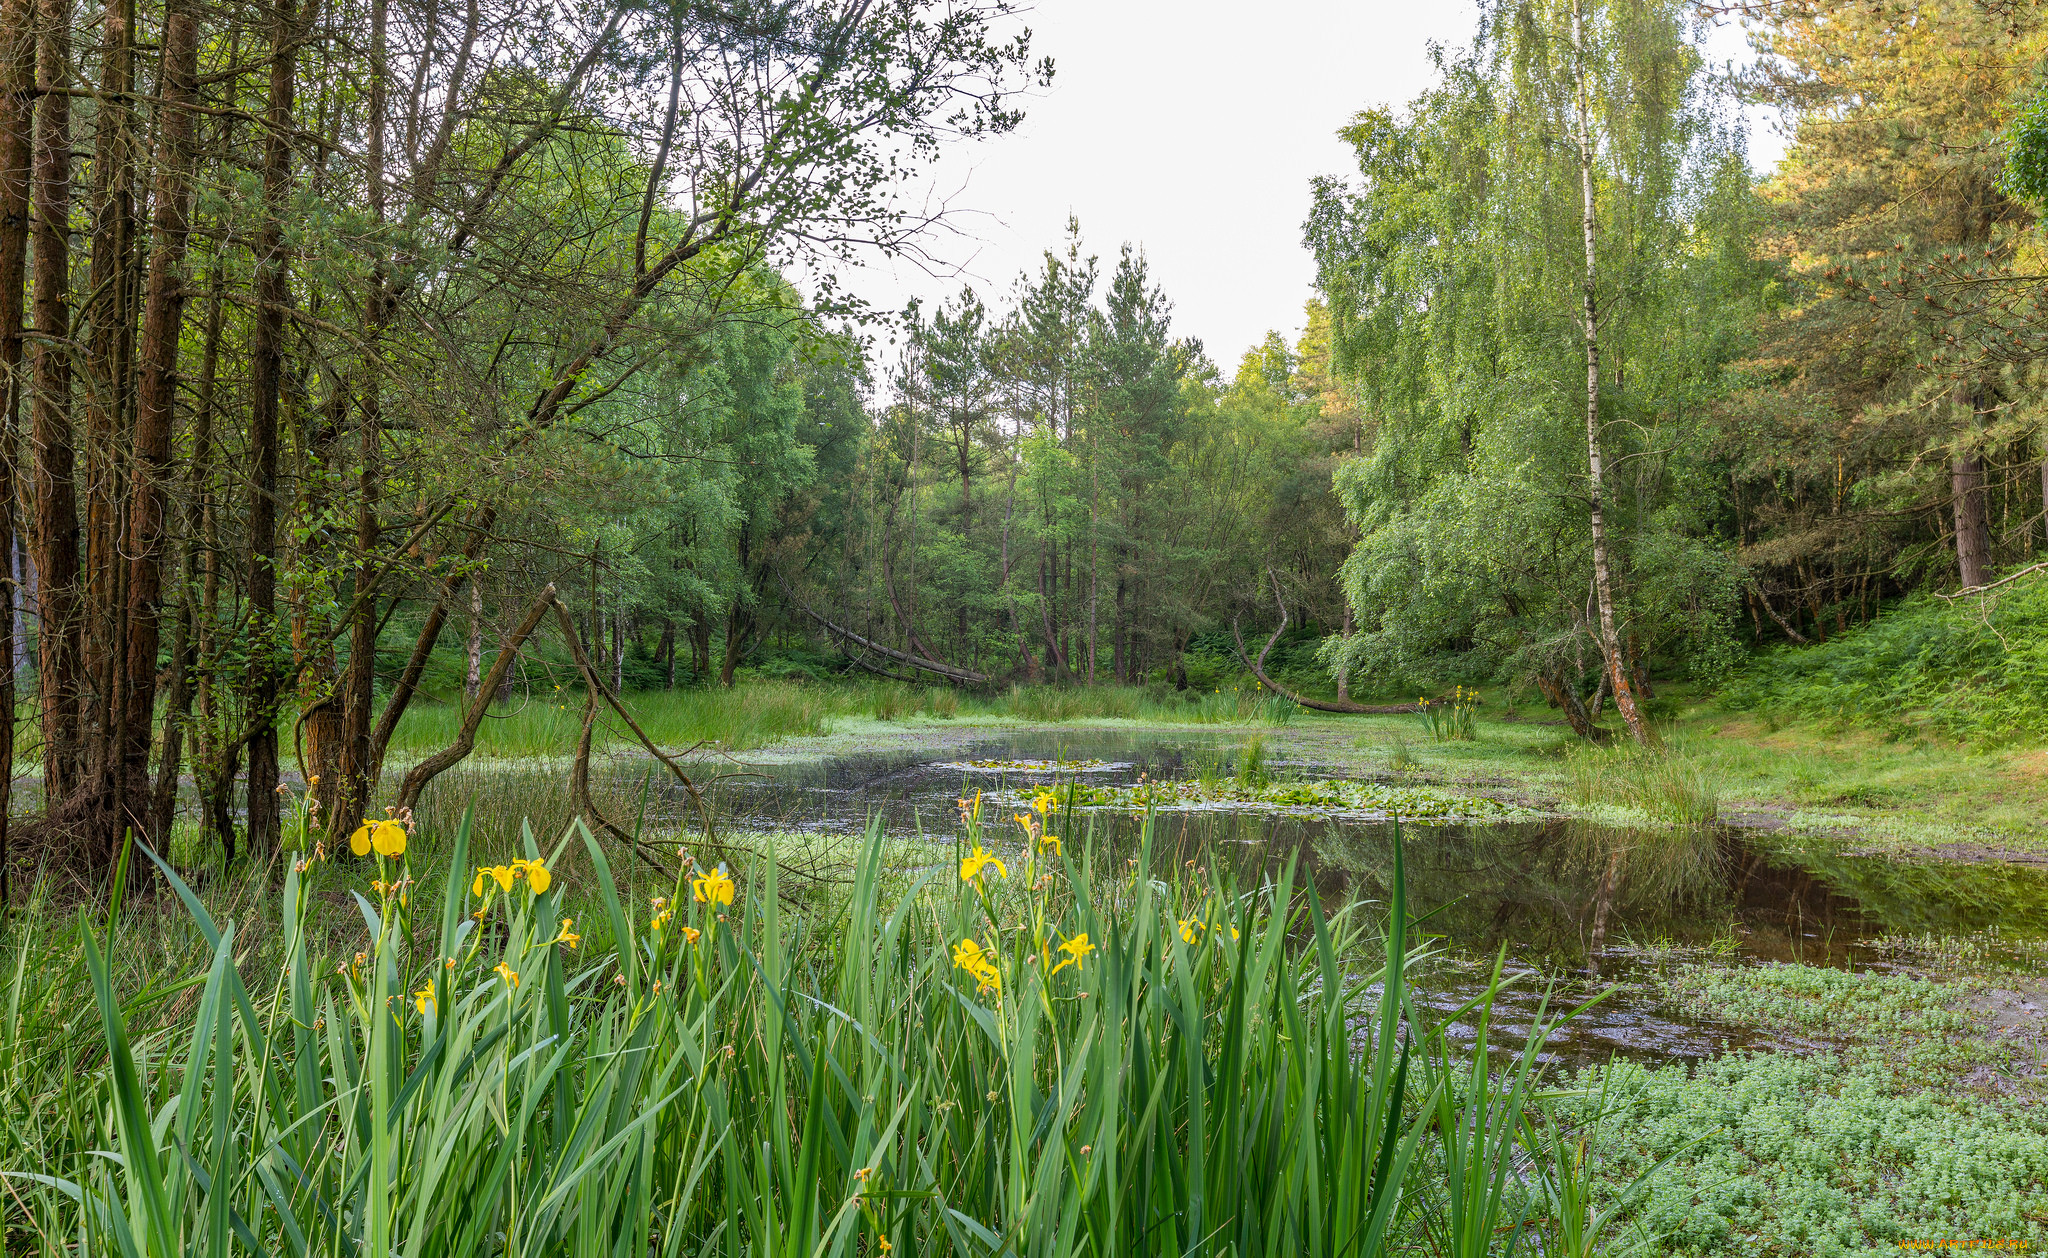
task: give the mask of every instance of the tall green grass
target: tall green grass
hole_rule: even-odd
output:
[[[1675,826],[1702,826],[1718,818],[1720,790],[1713,774],[1680,743],[1667,736],[1662,745],[1653,749],[1624,744],[1575,746],[1566,751],[1565,796],[1581,807],[1611,806],[1628,810],[1654,821]]]
[[[345,903],[312,895],[315,865],[286,872],[273,946],[252,946],[247,923],[220,919],[166,867],[162,875],[193,921],[204,962],[135,991],[122,981],[118,911],[74,926],[85,990],[40,965],[36,932],[17,935],[0,1052],[0,1214],[11,1252],[170,1255],[1183,1254],[1376,1254],[1439,1232],[1468,1254],[1539,1244],[1554,1215],[1540,1183],[1513,1171],[1541,1137],[1520,1115],[1534,1085],[1534,1049],[1500,1074],[1483,1051],[1463,1063],[1410,999],[1399,864],[1386,935],[1350,907],[1331,914],[1287,872],[1253,888],[1183,866],[1097,869],[1087,845],[1032,841],[966,881],[952,858],[911,872],[871,829],[845,899],[804,912],[789,907],[769,860],[725,884],[682,879],[645,905],[620,892],[603,847],[578,828],[546,854],[526,835],[526,860],[584,872],[601,924],[563,922],[567,877],[478,875],[465,827],[444,870],[411,867],[406,857],[361,867]],[[321,913],[356,914],[368,943],[355,956],[320,955]],[[970,817],[963,852],[994,842]]]
[[[742,751],[791,737],[823,734],[828,716],[847,708],[833,687],[758,680],[742,687],[636,692],[627,697],[628,706],[646,733],[664,747],[688,747],[701,742]],[[584,703],[582,691],[563,690],[495,710],[479,729],[476,754],[485,757],[548,757],[572,754],[580,733]],[[393,754],[403,757],[422,755],[455,742],[462,713],[452,704],[421,702],[408,710],[394,738]],[[593,736],[596,746],[615,746],[636,743],[632,734],[607,712],[601,714]]]

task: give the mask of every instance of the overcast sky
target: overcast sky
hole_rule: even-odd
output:
[[[1055,58],[1055,85],[1024,102],[1028,117],[1016,133],[951,151],[933,177],[951,208],[954,233],[930,240],[943,265],[960,273],[933,275],[901,263],[844,274],[848,286],[882,308],[897,309],[911,296],[935,303],[971,282],[992,305],[1060,238],[1069,211],[1079,218],[1087,245],[1109,265],[1125,240],[1141,246],[1175,310],[1174,333],[1199,337],[1225,371],[1270,328],[1297,335],[1313,278],[1313,263],[1300,242],[1312,175],[1350,171],[1349,152],[1333,133],[1361,108],[1407,102],[1429,82],[1428,42],[1469,43],[1478,12],[1471,0],[1173,0],[1041,0],[1026,14],[1035,53]],[[1751,124],[1751,164],[1766,169],[1783,149],[1768,117]],[[1731,28],[1716,34],[1708,49],[1717,62],[1746,52],[1740,33]]]

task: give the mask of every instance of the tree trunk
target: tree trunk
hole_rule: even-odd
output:
[[[751,632],[751,619],[736,602],[728,615],[722,664],[720,671],[720,685],[728,689],[733,686],[737,666],[743,657],[746,640]]]
[[[200,797],[200,833],[216,835],[222,844],[223,866],[232,861],[235,839],[226,799],[240,754],[239,743],[224,734],[217,708],[218,691],[213,666],[218,615],[221,556],[217,507],[209,479],[222,321],[223,260],[218,252],[214,255],[208,320],[194,407],[191,478],[193,496],[188,507],[196,521],[191,543],[198,553],[199,606],[195,621],[193,659],[205,662],[193,682],[200,715],[193,752],[195,786]],[[174,800],[176,785],[174,779],[168,789]],[[167,793],[159,787],[159,800]]]
[[[85,796],[78,802],[93,820],[112,828],[106,809],[118,772],[119,728],[126,710],[117,708],[120,627],[114,619],[125,571],[116,576],[115,502],[118,437],[126,379],[128,258],[131,232],[126,143],[130,67],[128,12],[123,0],[104,0],[100,17],[100,75],[91,120],[95,143],[84,194],[91,223],[88,279],[74,326],[83,330],[77,398],[83,414],[74,481],[83,500],[79,588],[81,627],[80,748]]]
[[[480,586],[473,578],[470,583],[470,618],[467,648],[467,670],[465,682],[465,697],[473,703],[481,686],[481,670],[483,606]]]
[[[2042,492],[2043,512],[2044,544],[2048,544],[2048,433],[2043,434],[2044,452],[2039,464],[2039,474]]]
[[[118,845],[129,775],[125,662],[127,569],[121,561],[120,477],[126,463],[123,438],[130,411],[133,351],[134,154],[132,150],[133,0],[104,0],[99,92],[94,113],[93,210],[89,290],[82,313],[90,331],[86,367],[83,486],[86,503],[82,563],[84,701],[80,732],[90,738],[84,759],[96,793],[95,820],[112,830],[102,842],[110,853]]]
[[[1975,443],[1978,431],[1974,391],[1965,384],[1956,386],[1957,403],[1965,418],[1963,437],[1952,455],[1952,504],[1957,562],[1962,589],[1983,586],[1988,579],[1989,549],[1989,528],[1985,500],[1983,458]]]
[[[250,667],[248,719],[251,723],[247,794],[248,850],[255,856],[273,851],[280,837],[279,746],[276,719],[281,679],[275,644],[265,640],[275,632],[277,617],[279,462],[279,412],[283,370],[283,322],[289,295],[282,225],[290,189],[292,151],[289,140],[295,94],[296,20],[294,0],[276,0],[272,18],[263,169],[264,217],[254,249],[256,311],[250,336],[251,384],[248,511],[250,632],[259,638]]]
[[[41,94],[35,108],[33,215],[35,327],[48,341],[38,340],[29,351],[33,384],[32,441],[35,457],[36,564],[39,583],[39,662],[44,748],[45,808],[55,813],[80,786],[79,707],[81,644],[77,583],[79,530],[75,492],[75,452],[71,421],[71,329],[68,294],[71,163],[70,97],[63,90]],[[69,0],[39,0],[38,78],[60,88],[68,75],[70,11]]]
[[[375,663],[378,604],[372,559],[381,538],[379,499],[381,483],[381,372],[376,349],[390,312],[388,268],[380,240],[377,260],[366,283],[368,315],[357,405],[358,468],[355,501],[356,534],[347,667],[341,682],[342,721],[337,805],[329,819],[330,835],[351,834],[371,806],[377,787],[372,735],[375,699]],[[387,124],[387,0],[371,0],[365,181],[372,220],[381,227],[386,214],[385,135]]]
[[[12,570],[16,552],[16,477],[25,320],[24,305],[31,177],[35,40],[36,28],[31,0],[0,0],[0,551]],[[8,832],[14,757],[18,636],[15,603],[16,581],[0,579],[0,632],[5,638],[0,680],[0,911],[9,904],[11,895]]]
[[[1337,697],[1340,702],[1349,702],[1350,681],[1348,654],[1341,654],[1335,671],[1335,681]],[[1344,606],[1340,637],[1346,648],[1354,631],[1353,612],[1347,597]]]
[[[1574,733],[1583,739],[1592,739],[1597,735],[1591,719],[1578,693],[1576,683],[1546,673],[1536,677],[1537,685],[1552,705],[1561,709]]]
[[[1630,686],[1616,628],[1608,546],[1604,517],[1604,474],[1599,413],[1600,378],[1596,276],[1596,231],[1590,105],[1584,80],[1586,55],[1580,11],[1574,8],[1573,23],[1578,75],[1578,148],[1581,186],[1584,269],[1582,292],[1582,320],[1586,359],[1585,421],[1589,472],[1590,529],[1602,656],[1618,707],[1635,742],[1646,745],[1652,740],[1649,728],[1639,711]]]
[[[126,807],[128,791],[139,793],[146,787],[158,672],[165,522],[179,351],[186,294],[186,257],[196,125],[198,23],[180,0],[167,0],[164,30],[163,106],[155,192],[152,256],[139,357],[140,373],[134,434],[135,463],[126,548],[128,557],[126,692],[127,711],[122,726],[119,805]],[[152,819],[142,826],[152,843],[161,843]]]

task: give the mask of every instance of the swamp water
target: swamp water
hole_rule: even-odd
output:
[[[2011,865],[1904,861],[1843,855],[1825,845],[1798,847],[1766,834],[1724,826],[1687,831],[1618,829],[1553,818],[1484,822],[1402,822],[1410,904],[1445,953],[1419,985],[1428,1004],[1450,1010],[1477,989],[1495,952],[1506,945],[1508,970],[1521,976],[1495,1008],[1496,1039],[1515,1045],[1549,986],[1553,1008],[1614,989],[1551,1041],[1546,1057],[1575,1065],[1619,1055],[1645,1061],[1697,1059],[1731,1047],[1773,1045],[1795,1051],[1826,1046],[1687,1017],[1666,998],[1659,966],[1675,958],[1742,964],[1781,961],[1870,969],[1890,966],[1881,936],[1963,935],[1992,930],[2013,941],[2048,937],[2048,875]],[[1160,736],[1077,730],[1018,734],[789,763],[761,757],[711,788],[716,812],[729,826],[784,831],[858,831],[876,813],[894,836],[930,838],[935,862],[950,859],[960,797],[982,790],[990,834],[1014,842],[1014,792],[1077,780],[1096,787],[1231,777],[1249,740],[1244,733]],[[1296,854],[1328,904],[1386,898],[1395,827],[1385,818],[1301,808],[1206,804],[1157,813],[1155,845],[1174,860],[1229,861],[1249,877]],[[1091,807],[1072,822],[1075,840],[1091,832],[1100,850],[1134,847],[1141,821],[1130,811]],[[1264,770],[1280,779],[1394,780],[1270,757]],[[681,797],[669,796],[650,809],[684,824]]]

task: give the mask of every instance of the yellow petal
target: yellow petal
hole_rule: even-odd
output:
[[[531,862],[528,866],[526,871],[528,879],[533,891],[536,895],[545,893],[551,884],[551,874],[540,862]]]
[[[379,821],[371,828],[370,843],[378,854],[392,859],[403,854],[406,848],[407,838],[406,833],[402,826],[393,821]]]
[[[488,870],[502,891],[509,893],[516,877],[516,872],[511,868],[504,866],[497,866]]]
[[[372,844],[370,823],[365,823],[357,828],[350,836],[349,843],[352,853],[359,857],[366,856],[370,853]]]

